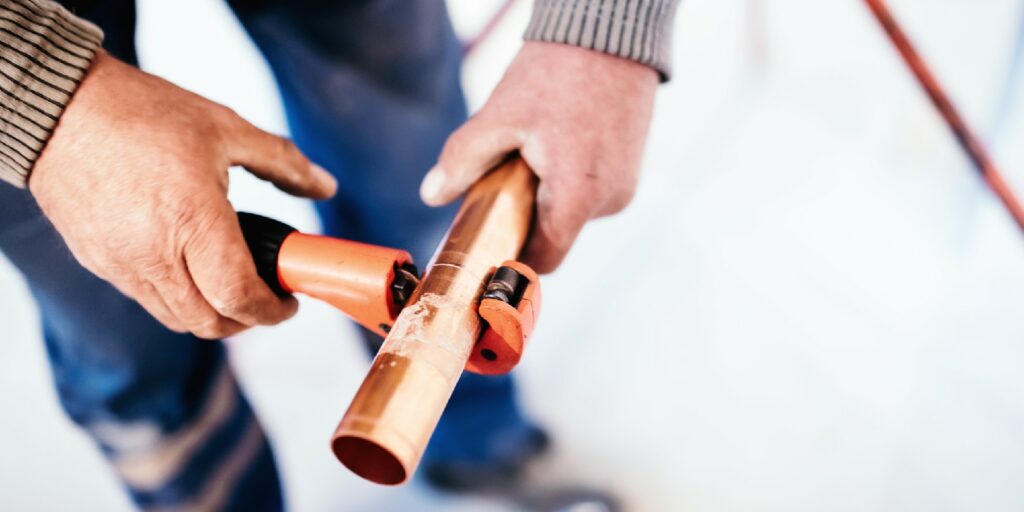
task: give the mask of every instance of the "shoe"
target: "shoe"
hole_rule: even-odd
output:
[[[457,463],[451,462],[427,464],[421,470],[422,475],[430,486],[442,492],[472,495],[506,503],[529,512],[619,512],[621,508],[617,500],[608,493],[578,485],[560,485],[544,483],[534,469],[543,457],[550,452],[551,444],[550,437],[542,429],[534,428],[527,439],[525,447],[516,458],[499,462],[489,461],[485,463]]]
[[[468,492],[494,486],[502,482],[507,482],[519,478],[529,462],[546,454],[550,448],[550,439],[547,433],[537,427],[531,427],[523,440],[516,443],[518,448],[514,456],[501,460],[475,461],[471,462],[449,461],[438,463],[426,463],[421,471],[428,484],[436,489],[449,492]]]

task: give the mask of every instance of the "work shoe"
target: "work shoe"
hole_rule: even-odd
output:
[[[531,428],[528,439],[519,446],[524,447],[517,458],[497,462],[477,463],[458,462],[426,463],[421,469],[421,474],[430,486],[442,492],[468,494],[511,504],[517,508],[531,512],[618,512],[621,508],[615,498],[604,492],[578,485],[556,485],[541,483],[545,479],[535,478],[540,461],[550,452],[550,437],[540,428]]]

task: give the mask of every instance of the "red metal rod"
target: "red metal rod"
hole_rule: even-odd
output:
[[[919,82],[954,134],[959,143],[993,192],[997,195],[1021,230],[1024,233],[1024,209],[1003,177],[983,144],[959,113],[938,81],[914,47],[885,4],[884,0],[865,0],[867,4]]]
[[[496,11],[476,36],[464,43],[463,50],[463,55],[467,56],[488,38],[512,7],[516,0],[506,0]]]

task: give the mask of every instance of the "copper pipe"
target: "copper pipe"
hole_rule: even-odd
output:
[[[461,208],[426,272],[425,277],[392,327],[368,374],[333,436],[332,447],[337,458],[353,472],[373,482],[391,485],[404,483],[413,474],[481,332],[477,306],[489,276],[498,264],[518,256],[526,240],[532,219],[536,180],[529,168],[520,158],[514,158],[490,173],[470,189]]]
[[[916,50],[888,8],[883,0],[865,0],[868,6],[943,118],[955,136],[962,148],[990,188],[998,197],[1020,230],[1024,232],[1024,210],[1009,185],[1003,177],[981,140],[968,125],[957,110],[937,79],[931,72],[925,61]]]

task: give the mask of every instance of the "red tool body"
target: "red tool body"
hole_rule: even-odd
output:
[[[408,251],[318,235],[306,234],[278,221],[250,213],[239,213],[239,221],[260,275],[267,284],[279,294],[300,293],[328,303],[364,327],[382,336],[386,334],[418,285],[420,277]],[[474,373],[492,375],[507,373],[518,364],[536,321],[540,306],[539,277],[530,267],[520,262],[506,261],[494,269],[478,304],[478,312],[486,325],[466,369]]]
[[[506,261],[495,272],[478,308],[478,312],[487,325],[468,362],[466,368],[470,371],[481,374],[500,374],[509,372],[519,362],[527,341],[533,330],[541,304],[541,297],[538,276],[530,267],[520,262]],[[522,279],[522,283],[518,285],[504,286],[509,283],[503,279],[503,274],[512,275],[511,279]],[[511,300],[504,300],[500,288],[511,290],[508,294]]]

